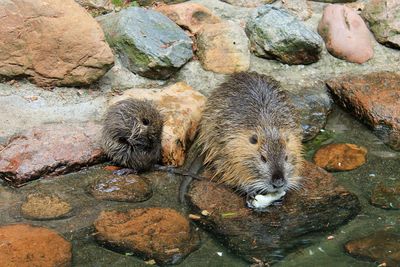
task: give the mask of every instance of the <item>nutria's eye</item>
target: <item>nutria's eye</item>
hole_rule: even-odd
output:
[[[128,144],[128,140],[126,138],[122,137],[121,137],[118,139],[119,143],[124,144]]]
[[[265,164],[267,162],[266,158],[262,155],[261,154],[261,159]]]
[[[258,140],[257,135],[252,135],[249,139],[250,143],[253,144],[257,144]]]
[[[147,124],[148,126],[150,122],[149,121],[147,118],[143,118],[142,121],[143,125],[147,126]]]

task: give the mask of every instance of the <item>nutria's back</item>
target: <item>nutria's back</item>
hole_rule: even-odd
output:
[[[267,76],[255,73],[239,73],[233,75],[209,96],[200,125],[199,141],[202,146],[206,164],[213,168],[215,174],[214,178],[238,189],[250,195],[281,191],[298,186],[299,179],[298,174],[302,163],[301,146],[301,132],[295,109],[291,104],[284,92],[280,90],[278,82]]]

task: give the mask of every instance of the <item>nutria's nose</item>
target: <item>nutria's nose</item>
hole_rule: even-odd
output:
[[[272,184],[274,188],[281,188],[285,183],[284,176],[281,170],[277,170],[273,172],[272,177]]]

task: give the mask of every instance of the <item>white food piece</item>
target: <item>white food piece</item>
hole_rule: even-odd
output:
[[[285,191],[281,191],[283,192],[279,192],[265,195],[256,195],[252,201],[251,200],[251,204],[254,208],[258,208],[258,209],[267,207],[268,206],[275,201],[279,199],[285,195],[286,193]]]

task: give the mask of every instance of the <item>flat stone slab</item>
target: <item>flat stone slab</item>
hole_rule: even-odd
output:
[[[26,224],[17,224],[13,225],[0,226],[0,238],[1,242],[0,251],[1,266],[8,266],[29,267],[33,266],[50,267],[56,266],[63,267],[71,266],[72,252],[72,245],[57,233],[49,229],[41,227],[37,227]]]
[[[29,181],[46,176],[54,176],[79,170],[85,167],[99,163],[105,160],[104,154],[99,144],[99,138],[101,129],[100,125],[89,122],[88,123],[54,124],[45,125],[33,128],[23,133],[16,135],[9,139],[4,148],[0,152],[0,177],[15,186],[20,186]]]
[[[363,165],[366,161],[367,148],[353,144],[330,144],[320,148],[314,155],[313,159],[316,165],[329,171],[347,171],[355,169]]]
[[[358,118],[373,128],[374,133],[393,149],[400,150],[400,72],[379,72],[365,75],[345,76],[340,77],[327,81],[327,85],[336,98],[337,102],[342,106],[348,109]]]
[[[368,236],[353,240],[350,241],[345,244],[345,249],[348,253],[354,257],[363,259],[367,259],[373,261],[377,263],[381,266],[395,267],[400,265],[400,233],[393,231],[390,230],[386,231],[379,231]]]
[[[190,253],[197,248],[198,236],[192,229],[188,220],[176,211],[168,208],[141,208],[137,209],[131,209],[126,212],[110,211],[103,211],[94,224],[98,241],[123,250],[135,253],[141,256],[146,260],[152,260],[161,265],[178,263],[182,260]]]
[[[109,175],[98,179],[89,186],[88,190],[92,196],[99,200],[125,201],[128,202],[140,202],[144,201],[148,199],[152,196],[152,189],[151,185],[149,181],[143,177],[136,175],[128,175],[120,176],[111,174]]]
[[[310,163],[306,163],[302,174],[304,178],[302,190],[288,192],[284,198],[281,206],[270,206],[267,212],[256,212],[246,207],[246,200],[224,186],[207,181],[194,182],[187,196],[189,201],[193,208],[193,213],[200,216],[199,222],[218,237],[226,246],[249,262],[257,262],[257,260],[271,264],[280,260],[287,254],[311,243],[307,235],[312,235],[316,232],[331,230],[347,222],[357,215],[360,210],[360,205],[357,197],[342,187],[337,185],[332,175]]]

